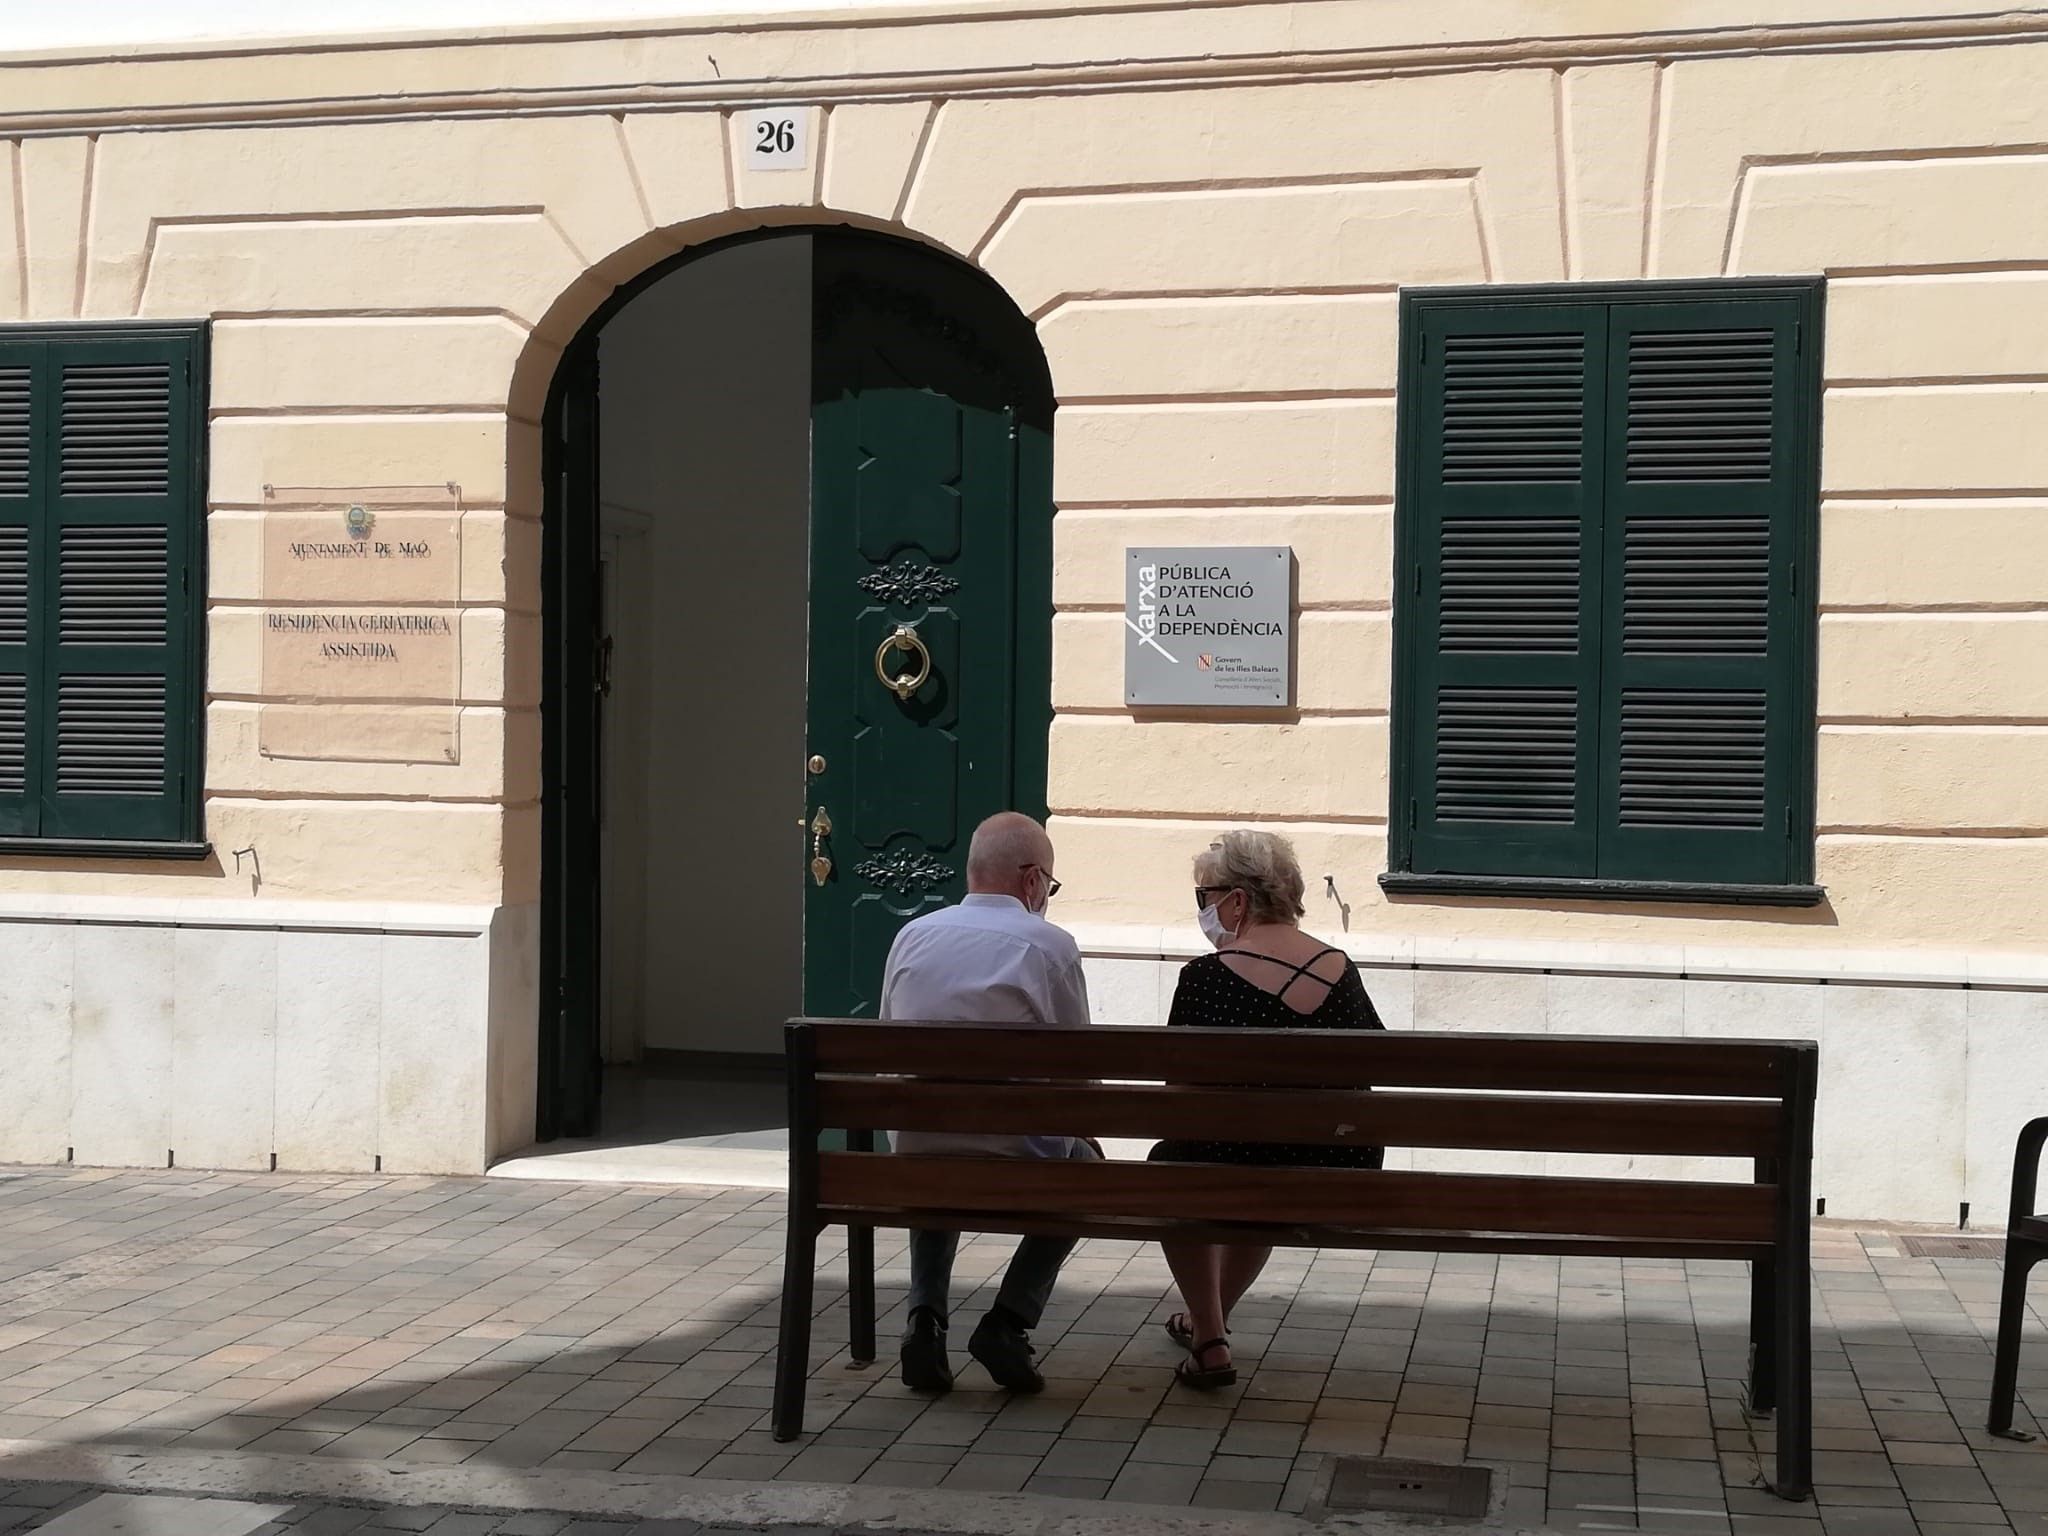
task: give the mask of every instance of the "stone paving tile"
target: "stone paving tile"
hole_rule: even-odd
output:
[[[856,1370],[848,1359],[842,1248],[822,1252],[806,1439],[782,1446],[768,1435],[784,1200],[761,1191],[54,1169],[0,1182],[0,1435],[112,1446],[313,1454],[322,1458],[958,1488],[1239,1509],[1300,1510],[1327,1454],[1485,1460],[1505,1470],[1509,1517],[1522,1524],[1694,1536],[2048,1536],[2048,1443],[2020,1446],[1982,1433],[1999,1270],[1991,1263],[1910,1259],[1890,1234],[1822,1226],[1815,1235],[1817,1501],[1788,1506],[1763,1491],[1772,1427],[1743,1413],[1748,1281],[1740,1264],[1515,1256],[1279,1252],[1233,1321],[1240,1385],[1199,1398],[1172,1385],[1171,1280],[1157,1251],[1131,1242],[1078,1247],[1036,1337],[1048,1392],[1009,1399],[953,1344],[959,1389],[936,1401],[905,1392],[890,1369],[907,1268],[901,1234],[878,1233],[881,1362]],[[955,1271],[962,1319],[985,1308],[1008,1255],[1006,1240],[970,1239]],[[56,1490],[41,1504],[0,1483],[0,1531],[32,1529],[88,1491]],[[482,1527],[483,1511],[437,1510],[446,1535],[557,1536],[567,1523]],[[306,1510],[291,1528],[345,1532],[392,1515],[337,1507]],[[2031,1336],[2022,1382],[2041,1405],[2048,1355]]]

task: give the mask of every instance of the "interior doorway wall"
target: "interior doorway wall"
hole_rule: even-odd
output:
[[[714,249],[655,282],[610,318],[599,336],[600,469],[610,684],[602,709],[603,1032],[607,1061],[637,1060],[643,1051],[779,1055],[781,1021],[802,1011],[802,889],[776,854],[796,847],[803,810],[810,449],[811,239],[795,235]]]

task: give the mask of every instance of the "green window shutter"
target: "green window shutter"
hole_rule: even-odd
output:
[[[40,370],[40,533],[33,566],[40,654],[30,691],[29,717],[35,748],[41,837],[174,841],[192,835],[189,810],[196,792],[196,584],[190,580],[198,559],[194,337],[157,334],[70,336],[45,342]]]
[[[34,835],[37,821],[30,730],[30,700],[36,668],[36,616],[32,608],[33,513],[38,469],[36,389],[40,345],[0,342],[0,836]]]
[[[1606,311],[1601,305],[1474,305],[1421,310],[1408,370],[1413,420],[1407,494],[1411,587],[1402,594],[1412,665],[1405,704],[1412,867],[1418,873],[1592,876],[1597,863],[1595,764],[1599,674],[1601,476],[1606,418]]]
[[[1798,300],[1761,298],[1613,305],[1609,325],[1599,796],[1599,873],[1602,878],[1776,884],[1794,879],[1790,811],[1794,795],[1798,658],[1802,653],[1792,587],[1802,456],[1797,452],[1806,402],[1798,365]]]

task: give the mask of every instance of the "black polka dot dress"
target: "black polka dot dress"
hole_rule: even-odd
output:
[[[1221,1028],[1300,1029],[1384,1029],[1355,965],[1350,960],[1314,1011],[1303,1013],[1288,1005],[1279,991],[1268,991],[1231,968],[1218,953],[1191,960],[1181,971],[1167,1025]],[[1149,1155],[1151,1160],[1273,1166],[1369,1168],[1382,1167],[1383,1148],[1363,1146],[1325,1146],[1197,1140],[1162,1141]],[[1303,968],[1290,985],[1325,985],[1318,978],[1307,977]],[[1272,966],[1277,982],[1295,968],[1276,963]]]

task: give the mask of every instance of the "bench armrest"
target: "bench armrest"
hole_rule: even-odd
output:
[[[2033,1215],[2036,1211],[2039,1171],[2044,1145],[2048,1140],[2048,1117],[2041,1117],[2028,1122],[2021,1130],[2016,1142],[2013,1166],[2009,1230],[2016,1229],[2021,1221]]]

